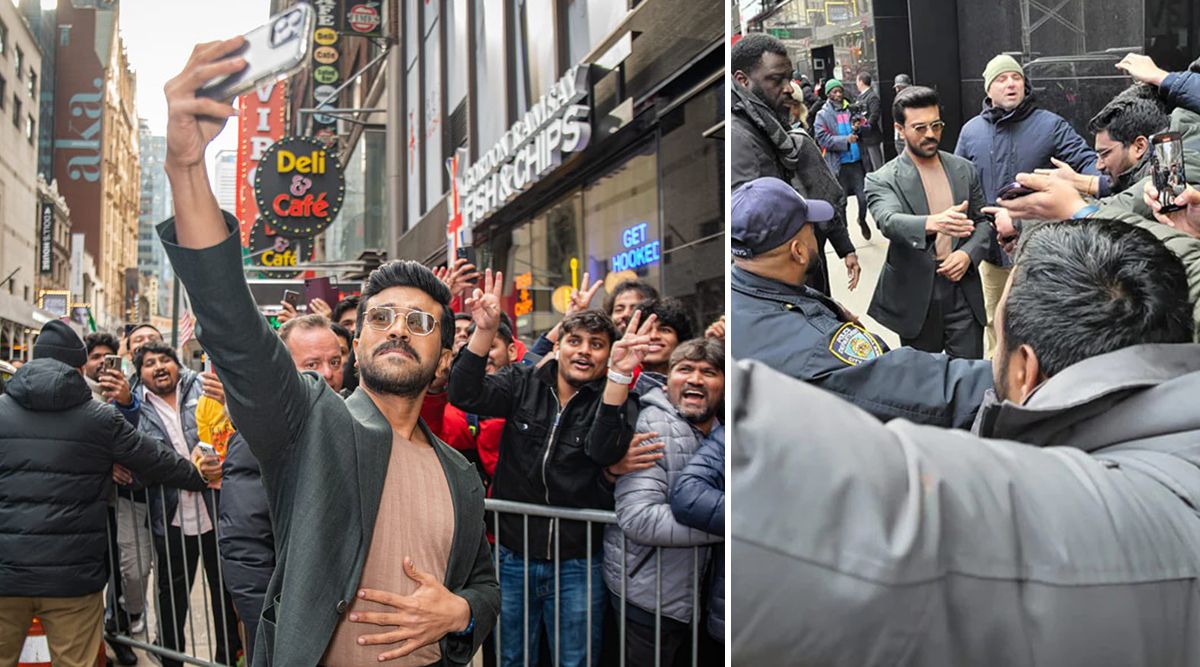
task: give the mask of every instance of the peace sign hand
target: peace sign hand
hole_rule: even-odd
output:
[[[656,315],[651,314],[644,322],[640,322],[642,311],[638,310],[634,313],[629,322],[624,336],[614,344],[610,355],[609,364],[610,368],[625,375],[631,375],[643,361],[649,349],[650,335],[656,321]]]
[[[466,299],[465,306],[478,330],[494,333],[499,329],[501,309],[500,301],[504,285],[502,272],[493,273],[491,269],[487,269],[483,281],[481,288],[474,289],[472,296]]]
[[[570,315],[587,309],[597,291],[604,282],[598,279],[589,289],[590,273],[585,273],[581,284],[585,291],[576,290],[572,290],[569,304],[566,311],[566,315]]]

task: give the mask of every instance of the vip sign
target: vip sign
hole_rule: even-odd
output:
[[[283,236],[300,239],[314,237],[322,232],[333,222],[344,201],[344,176],[335,156],[329,152],[321,142],[309,137],[287,137],[270,147],[264,155],[255,177],[256,200],[262,216]]]
[[[262,86],[240,98],[238,124],[238,142],[236,215],[239,221],[242,243],[243,247],[250,247],[251,232],[259,214],[254,195],[254,184],[257,167],[267,149],[285,134],[285,119],[284,114],[287,82],[278,82]]]
[[[577,103],[588,95],[588,65],[577,65],[570,70],[502,136],[500,140],[475,163],[461,172],[458,189],[464,223],[468,230],[560,165],[563,155],[585,150],[590,138],[589,106]]]

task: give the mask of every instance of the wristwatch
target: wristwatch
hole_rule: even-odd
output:
[[[620,372],[610,366],[608,369],[607,378],[616,384],[625,385],[627,386],[633,383],[633,374],[627,375]]]

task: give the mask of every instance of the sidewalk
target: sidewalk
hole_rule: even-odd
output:
[[[900,347],[899,337],[866,315],[876,283],[884,265],[889,242],[878,229],[868,214],[868,220],[872,233],[872,238],[869,242],[863,238],[857,222],[857,199],[850,197],[847,204],[847,217],[850,236],[854,243],[862,271],[859,283],[854,291],[848,290],[845,265],[827,242],[825,260],[828,264],[833,298],[858,317],[866,328],[882,337],[892,349]]]

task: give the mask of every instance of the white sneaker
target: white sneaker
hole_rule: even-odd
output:
[[[144,614],[130,614],[130,620],[129,635],[136,635],[143,632],[145,628]]]

